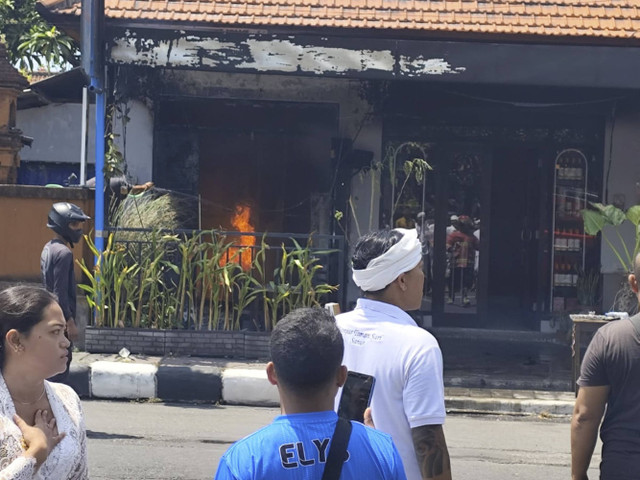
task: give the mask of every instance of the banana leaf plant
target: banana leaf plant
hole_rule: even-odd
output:
[[[581,211],[583,218],[585,234],[594,235],[601,233],[604,240],[610,248],[620,263],[624,271],[628,272],[632,271],[634,260],[640,251],[640,205],[630,207],[626,212],[613,205],[605,205],[601,203],[590,203],[591,209],[586,209]],[[634,226],[635,237],[632,246],[625,240],[620,231],[620,227],[627,221]],[[617,238],[614,243],[607,233],[610,229],[605,230],[605,226],[610,226],[615,234]]]

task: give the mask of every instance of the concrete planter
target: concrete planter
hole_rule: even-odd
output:
[[[125,346],[132,354],[218,357],[265,360],[269,358],[269,333],[261,332],[237,331],[213,331],[169,330],[95,327],[87,326],[85,333],[85,350],[92,353],[116,353]]]

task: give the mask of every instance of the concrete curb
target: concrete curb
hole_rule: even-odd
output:
[[[157,367],[150,364],[130,364],[102,361],[98,361],[91,364],[90,369],[90,376],[91,396],[100,398],[129,399],[152,398],[157,397],[157,383],[156,379]]]
[[[222,397],[222,371],[219,367],[196,365],[185,365],[178,362],[163,362],[158,368],[156,375],[157,387],[156,397],[164,400],[183,401],[219,401]]]
[[[126,399],[146,399],[157,398],[167,401],[195,401],[271,407],[279,405],[277,388],[269,383],[263,363],[232,363],[221,359],[171,358],[164,359],[157,357],[124,359],[114,356],[80,354],[78,360],[74,357],[67,383],[83,398]],[[571,415],[575,398],[573,392],[566,392],[481,388],[445,387],[445,404],[448,412],[520,415],[559,416]]]
[[[233,369],[228,369],[223,372],[222,379],[222,399],[225,403],[241,405],[270,406],[279,406],[279,399],[277,388],[268,381],[265,370]]]
[[[463,413],[465,412],[474,413],[478,412],[487,413],[518,415],[557,416],[566,416],[572,414],[574,404],[571,402],[551,400],[522,400],[510,398],[484,398],[462,397],[452,397],[446,396],[445,401],[447,411]]]

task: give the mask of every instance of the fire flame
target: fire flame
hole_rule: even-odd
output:
[[[251,268],[252,256],[252,248],[250,248],[256,244],[256,238],[253,236],[240,235],[234,243],[242,247],[240,248],[232,248],[230,254],[232,255],[239,251],[239,262],[243,270],[247,271]],[[251,211],[250,207],[247,205],[240,204],[235,207],[234,214],[231,220],[231,224],[238,232],[256,232],[250,221]]]

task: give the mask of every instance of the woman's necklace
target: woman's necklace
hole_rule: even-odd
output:
[[[31,402],[23,402],[16,399],[12,396],[13,401],[18,404],[28,406],[33,405],[39,402],[44,396],[46,391],[44,386],[43,384],[43,389],[41,394],[40,395],[35,401]]]

